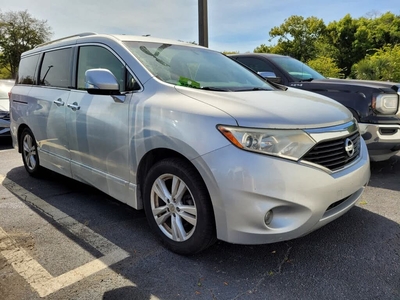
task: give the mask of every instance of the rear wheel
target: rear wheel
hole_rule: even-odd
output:
[[[26,128],[25,128],[22,133],[21,135],[22,159],[26,170],[30,175],[35,176],[39,175],[41,169],[39,164],[39,160],[36,141],[30,129]]]
[[[201,251],[213,244],[216,240],[214,215],[209,195],[202,179],[195,169],[189,163],[182,159],[174,158],[163,160],[155,164],[149,171],[145,181],[144,190],[144,206],[147,218],[150,226],[169,249],[180,254],[193,254]]]

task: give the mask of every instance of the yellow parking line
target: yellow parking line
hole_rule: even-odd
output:
[[[24,201],[34,206],[41,211],[52,218],[59,224],[76,236],[84,241],[99,251],[103,256],[56,277],[54,277],[48,272],[22,248],[0,227],[0,252],[12,266],[31,286],[39,295],[40,297],[44,297],[66,287],[71,285],[124,259],[130,254],[103,237],[43,200],[4,176],[0,174],[0,183],[11,192]],[[127,280],[131,286],[137,287],[133,282]],[[151,295],[151,299],[159,299],[155,296]]]

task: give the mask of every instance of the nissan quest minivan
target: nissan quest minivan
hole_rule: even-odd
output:
[[[21,154],[27,172],[34,177],[46,168],[90,185],[136,209],[144,209],[150,226],[167,248],[179,254],[193,254],[205,249],[218,239],[236,244],[260,244],[277,242],[297,238],[317,229],[347,212],[360,198],[370,176],[368,153],[357,124],[351,113],[339,103],[321,95],[268,83],[264,79],[221,53],[188,43],[138,36],[85,33],[44,44],[24,53],[21,58],[17,81],[11,92],[11,132],[14,146]]]

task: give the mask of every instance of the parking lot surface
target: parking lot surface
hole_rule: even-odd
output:
[[[0,300],[39,299],[307,299],[400,299],[400,154],[384,162],[372,163],[371,179],[361,200],[345,215],[324,227],[304,237],[295,240],[267,245],[251,246],[236,245],[220,242],[198,255],[185,257],[174,254],[163,248],[151,234],[143,211],[137,211],[88,186],[51,172],[46,172],[43,177],[37,179],[29,176],[24,169],[20,155],[10,145],[10,140],[1,140],[0,145]]]

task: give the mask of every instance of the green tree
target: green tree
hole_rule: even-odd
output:
[[[354,20],[348,13],[345,17],[338,21],[335,21],[328,24],[325,38],[327,43],[335,46],[337,50],[333,58],[338,62],[338,66],[342,69],[346,77],[350,74],[352,65],[365,57],[366,50],[372,46],[368,42],[368,33],[365,26],[362,27],[358,33],[360,23],[361,24],[367,21],[365,20]]]
[[[233,54],[239,54],[239,51],[223,51],[222,53],[226,55]]]
[[[12,78],[10,71],[7,68],[3,67],[4,68],[0,68],[0,79],[8,79]]]
[[[305,19],[301,16],[296,16],[294,15],[285,20],[279,27],[274,27],[270,30],[269,34],[271,38],[270,41],[275,38],[278,38],[277,45],[273,47],[269,47],[274,51],[273,53],[288,55],[301,61],[305,62],[316,57],[316,43],[324,34],[326,27],[322,19],[319,19],[315,17],[309,17]]]
[[[397,16],[390,12],[388,12],[378,17],[372,18],[369,21],[367,25],[369,33],[369,39],[371,40],[372,48],[379,49],[389,44],[394,45],[400,43],[400,16]]]
[[[256,53],[273,53],[271,48],[273,47],[269,46],[268,46],[264,44],[261,44],[261,45],[255,48],[253,52]]]
[[[348,14],[343,18],[337,22],[335,21],[328,24],[325,39],[327,44],[336,46],[337,51],[332,53],[332,57],[338,62],[338,66],[343,70],[346,76],[351,75],[352,66],[356,63],[365,58],[367,54],[371,55],[386,45],[400,43],[400,16],[397,16],[392,13],[388,12],[379,16],[368,17],[362,17],[358,19],[354,19]]]
[[[337,65],[332,58],[320,56],[320,57],[311,60],[307,62],[307,65],[314,69],[321,74],[326,77],[338,78],[342,78],[343,76],[342,71]]]
[[[17,73],[20,57],[22,53],[33,48],[37,45],[49,41],[52,34],[51,29],[47,24],[47,21],[39,20],[34,18],[26,11],[16,11],[18,12],[11,11],[4,13],[0,12],[0,67],[8,69],[10,71],[12,78],[15,78]]]
[[[387,81],[391,81],[400,82],[400,45],[396,45],[392,47],[388,45],[380,49],[375,53],[373,55],[369,55],[364,59],[354,65],[352,70],[354,74],[357,79],[382,80]]]

